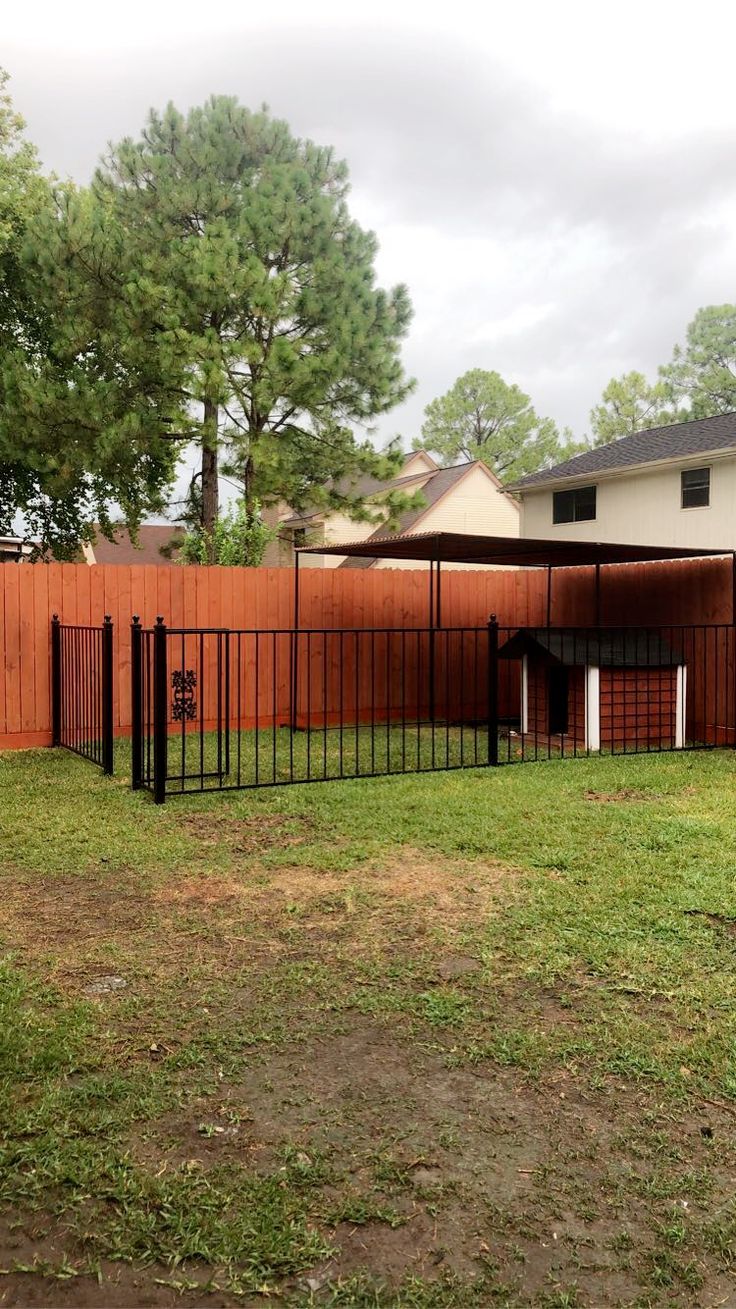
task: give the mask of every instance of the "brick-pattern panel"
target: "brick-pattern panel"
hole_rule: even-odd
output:
[[[677,668],[636,668],[602,669],[600,674],[601,724],[601,743],[603,747],[641,746],[646,744],[672,746],[675,738],[677,678]]]

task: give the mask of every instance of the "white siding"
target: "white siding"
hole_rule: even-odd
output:
[[[675,465],[646,470],[635,470],[607,477],[579,479],[568,485],[597,485],[596,520],[577,523],[556,524],[552,522],[553,488],[525,491],[522,501],[521,531],[523,536],[557,539],[595,540],[699,548],[736,548],[736,456],[689,458]],[[711,469],[709,507],[681,509],[681,470],[706,466]]]

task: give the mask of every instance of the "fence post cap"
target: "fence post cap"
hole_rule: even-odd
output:
[[[489,618],[489,623],[492,624],[497,625],[497,615],[494,613],[492,613]]]
[[[139,615],[135,614],[132,617],[132,625],[136,626],[140,624],[140,620]]]
[[[163,616],[157,616],[156,619],[156,625],[159,626],[163,626],[164,624],[164,620]]]
[[[57,613],[53,613],[52,616],[52,622],[57,623],[59,622],[59,617]]]
[[[104,623],[108,625],[111,625],[112,621],[111,615],[105,613],[104,618]]]

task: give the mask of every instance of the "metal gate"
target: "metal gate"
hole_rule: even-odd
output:
[[[69,625],[61,623],[57,615],[52,616],[51,631],[52,744],[68,749],[102,768],[104,773],[113,774],[113,625],[110,617],[106,615],[102,626]]]
[[[133,702],[132,785],[150,790],[158,803],[168,795],[486,765],[498,762],[498,627],[495,621],[481,628],[268,630],[170,629],[160,619],[152,630],[133,622]]]

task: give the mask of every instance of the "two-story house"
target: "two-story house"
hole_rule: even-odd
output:
[[[639,432],[583,453],[570,460],[528,476],[505,488],[521,498],[521,533],[523,537],[591,540],[671,546],[736,549],[736,412]]]
[[[381,502],[390,490],[399,490],[409,495],[419,494],[420,506],[403,512],[395,532],[389,533],[383,523],[356,521],[339,512],[321,510],[311,514],[295,514],[284,504],[267,511],[266,519],[278,527],[278,539],[269,546],[264,562],[268,565],[289,565],[293,563],[295,549],[302,545],[339,544],[398,534],[443,531],[519,536],[519,506],[484,463],[477,460],[442,469],[425,451],[416,451],[407,456],[399,476],[388,482],[364,478],[351,489],[361,494],[380,520]],[[338,555],[304,555],[304,565],[314,567],[417,567],[414,561],[344,559]]]

